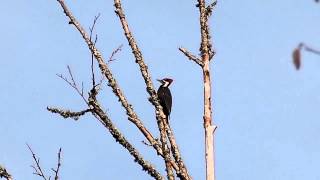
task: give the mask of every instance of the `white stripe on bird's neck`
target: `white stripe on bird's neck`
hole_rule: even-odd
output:
[[[163,87],[168,87],[170,83],[168,81],[164,81]]]

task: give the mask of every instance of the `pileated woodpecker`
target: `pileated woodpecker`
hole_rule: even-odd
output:
[[[158,98],[159,96],[160,103],[163,108],[163,111],[167,118],[167,123],[171,112],[172,102],[172,98],[171,93],[169,88],[168,88],[173,81],[173,80],[169,78],[165,78],[157,81],[161,82],[161,86],[159,88],[157,92]]]

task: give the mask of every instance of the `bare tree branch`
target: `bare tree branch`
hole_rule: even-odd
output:
[[[122,44],[119,46],[114,50],[109,58],[108,63],[112,62],[112,61],[116,60],[114,57],[116,54],[122,50],[123,45]]]
[[[31,165],[31,167],[32,167],[34,171],[33,174],[34,174],[40,177],[45,180],[50,180],[50,176],[48,177],[47,178],[43,171],[40,164],[40,158],[36,156],[36,155],[28,144],[27,145],[29,149],[32,154],[33,160],[35,164],[36,165]]]
[[[320,50],[319,50],[312,48],[309,46],[305,44],[303,44],[304,50],[305,50],[309,52],[311,52],[315,54],[320,55]]]
[[[72,87],[82,98],[85,102],[87,104],[88,104],[87,100],[83,92],[83,83],[81,83],[82,85],[80,90],[73,76],[72,71],[70,67],[71,66],[67,66],[68,71],[69,75],[69,76],[71,80],[70,80],[62,75],[63,74],[56,74],[58,77],[62,79]]]
[[[175,140],[172,128],[171,128],[169,123],[167,123],[165,124],[166,128],[166,133],[167,135],[171,146],[172,154],[177,164],[181,166],[180,170],[181,172],[177,175],[182,179],[187,179],[187,178],[191,179],[191,177],[189,176],[184,164],[184,163],[179,150],[178,145]],[[179,174],[183,174],[187,176],[188,177],[185,177]]]
[[[164,179],[161,175],[150,163],[143,159],[143,158],[140,154],[126,139],[121,133],[114,125],[110,119],[105,113],[102,109],[96,98],[97,91],[93,88],[90,93],[89,102],[90,106],[94,107],[93,108],[92,114],[106,127],[119,144],[120,144],[127,149],[129,153],[133,156],[135,160],[134,161],[138,163],[138,164],[142,166],[143,170],[148,172],[148,174],[158,180],[162,180]]]
[[[215,53],[212,48],[211,38],[209,28],[208,19],[212,13],[213,9],[218,1],[213,1],[210,5],[206,6],[206,0],[198,0],[197,8],[199,8],[200,16],[201,43],[200,46],[201,62],[203,72],[204,92],[204,108],[203,123],[205,131],[205,148],[206,180],[215,180],[215,175],[214,152],[214,133],[217,126],[213,122],[212,113],[211,90],[210,67],[210,61],[213,57]],[[194,60],[195,59],[190,53],[184,52],[180,49],[179,50],[181,51],[190,59]]]
[[[54,180],[58,180],[59,178],[59,172],[61,165],[61,153],[62,149],[60,148],[59,147],[58,155],[57,168],[55,169],[52,168],[52,171],[56,174],[54,176]]]
[[[208,14],[205,0],[198,0],[199,6],[200,18],[201,40],[200,50],[202,58],[203,66],[203,70],[204,92],[204,113],[203,118],[205,133],[205,149],[206,171],[206,180],[215,180],[214,147],[214,132],[216,128],[216,125],[214,125],[212,115],[211,89],[210,68],[210,61],[214,54],[210,40],[211,39],[210,34],[208,20]]]
[[[212,15],[213,9],[217,4],[217,0],[214,1],[206,7],[206,15],[209,17]]]
[[[180,47],[179,50],[186,56],[191,60],[192,60],[198,64],[198,65],[202,67],[203,65],[203,63],[200,58],[197,57],[184,48]]]
[[[91,52],[91,65],[92,81],[92,85],[94,86],[96,85],[95,82],[94,64],[94,56]],[[92,26],[88,29],[90,29],[90,41],[92,41],[93,32],[98,19],[100,17],[100,13],[96,16],[95,16]],[[98,40],[98,38],[97,33],[95,36],[94,44],[95,46]]]
[[[108,84],[112,89],[115,95],[118,97],[121,104],[125,109],[130,121],[136,125],[136,126],[147,139],[149,142],[156,150],[159,155],[164,156],[160,145],[154,138],[152,135],[143,124],[134,111],[132,107],[128,102],[113,76],[107,65],[104,60],[101,53],[99,51],[90,40],[90,39],[86,32],[68,9],[63,0],[57,0],[61,6],[64,11],[65,15],[69,18],[69,24],[71,24],[75,26],[75,27],[79,32],[80,33],[87,44],[90,50],[93,54],[99,65],[99,67],[102,73],[107,78],[108,82]],[[179,169],[175,163],[176,162],[171,161],[171,165],[177,170]]]
[[[142,77],[144,78],[145,83],[147,87],[146,89],[150,96],[149,100],[154,106],[156,110],[156,114],[157,122],[160,133],[160,139],[162,143],[166,143],[165,139],[166,137],[165,125],[166,117],[163,112],[162,106],[160,105],[158,97],[154,88],[148,68],[144,61],[142,54],[129,28],[120,0],[114,0],[115,11],[118,16],[123,28],[124,33],[131,48],[137,64],[139,65]],[[168,145],[164,144],[166,145],[162,145],[162,151],[164,151],[164,157],[166,164],[166,168],[168,179],[173,179],[174,177],[170,167],[168,163],[170,158],[170,151],[167,151],[166,146]],[[185,166],[182,160],[179,165],[179,171],[176,171],[178,176],[186,179],[190,179]],[[178,148],[175,152],[180,154]]]
[[[139,153],[125,138],[118,129],[114,126],[109,118],[102,109],[99,104],[96,98],[97,92],[98,94],[97,88],[95,84],[93,84],[92,88],[89,94],[88,104],[90,108],[79,112],[73,112],[69,110],[65,110],[54,108],[47,107],[47,110],[53,113],[57,113],[65,118],[72,118],[76,120],[81,116],[88,112],[90,112],[106,127],[116,140],[120,144],[127,149],[130,154],[135,158],[135,162],[142,166],[143,170],[147,172],[153,177],[158,180],[162,180],[163,179],[161,175],[150,163],[143,159],[143,158]],[[59,179],[58,174],[61,163],[60,162],[60,156],[61,148],[58,154],[58,162],[57,169],[52,169],[55,173],[55,180]],[[42,172],[40,166],[37,162],[37,167],[33,166],[36,175],[42,176],[40,177],[45,177]],[[28,146],[30,149],[32,151],[30,147]],[[38,162],[40,161],[35,161]],[[50,176],[49,179],[50,180]]]
[[[6,168],[0,165],[0,178],[5,178],[7,180],[13,180],[12,175],[11,177],[11,173],[10,175],[9,173],[6,169]]]

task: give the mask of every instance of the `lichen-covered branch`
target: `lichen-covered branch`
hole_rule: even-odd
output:
[[[96,90],[92,88],[89,99],[89,104],[92,108],[92,112],[95,117],[106,127],[119,144],[120,144],[134,157],[134,161],[138,163],[143,169],[145,171],[151,176],[158,180],[162,180],[164,179],[161,175],[150,163],[145,160],[144,159],[140,154],[127,140],[122,134],[115,126],[110,119],[103,110],[98,102],[96,98]]]
[[[161,146],[143,124],[133,109],[131,104],[129,104],[126,98],[117,83],[112,74],[110,70],[105,62],[106,62],[97,48],[95,47],[93,42],[92,42],[84,29],[72,14],[70,10],[68,9],[63,0],[57,0],[63,9],[65,14],[69,19],[69,24],[71,24],[75,26],[75,27],[79,32],[87,44],[90,50],[94,56],[98,63],[101,71],[108,81],[108,85],[112,88],[114,94],[118,97],[121,104],[125,109],[130,121],[136,125],[136,126],[146,138],[149,142],[156,150],[159,155],[164,156],[162,151]],[[172,161],[171,160],[171,165],[176,169],[178,168],[176,164]]]
[[[213,57],[214,53],[214,52],[212,49],[212,45],[210,41],[211,38],[209,30],[208,17],[209,17],[208,12],[208,11],[205,0],[198,0],[198,5],[200,13],[200,21],[201,39],[200,50],[202,58],[202,60],[203,64],[205,60],[209,60]],[[212,10],[212,7],[208,9],[210,9]],[[207,56],[209,57],[206,57]]]
[[[56,113],[60,115],[64,118],[73,118],[74,120],[78,120],[80,117],[81,116],[92,110],[89,109],[83,110],[79,112],[75,112],[68,110],[58,109],[60,108],[47,107],[48,108],[46,109],[52,113]]]
[[[156,114],[157,122],[160,133],[160,138],[162,139],[166,136],[166,132],[165,127],[164,125],[166,120],[166,116],[164,114],[157,95],[152,82],[150,74],[148,70],[148,68],[144,61],[142,54],[129,28],[120,0],[114,0],[115,11],[118,16],[120,21],[122,25],[123,30],[129,44],[132,50],[132,52],[135,58],[136,62],[139,66],[141,73],[146,85],[146,89],[150,96],[149,100],[154,106],[156,110]],[[179,176],[184,178],[185,179],[190,179],[185,166],[182,160],[180,164],[178,164],[180,171],[176,171],[178,175]],[[168,166],[166,166],[166,167],[168,174],[168,178],[172,180],[172,175],[170,171]],[[170,154],[169,153],[165,153],[164,155],[165,157],[165,161],[168,162]],[[174,152],[179,154],[180,158],[181,157],[180,153],[178,149],[177,148]],[[166,145],[163,145],[163,148],[166,148]],[[166,141],[161,140],[164,144]],[[164,152],[168,151],[164,149],[163,149]]]
[[[169,150],[168,145],[166,131],[163,129],[161,129],[160,132],[160,141],[162,146],[162,150],[164,153],[164,157],[166,169],[167,175],[168,180],[174,180],[174,173],[171,166],[170,161],[170,148]],[[161,128],[164,127],[165,127],[163,120],[160,124]]]
[[[185,167],[183,160],[179,151],[179,148],[174,137],[173,131],[170,126],[170,124],[166,123],[166,132],[171,146],[172,154],[177,164],[179,164],[181,168],[180,171],[182,172],[179,172],[178,177],[184,180],[190,179],[190,180],[192,179],[189,175],[186,168]]]
[[[0,165],[0,178],[4,178],[8,180],[13,180],[13,179],[11,175],[12,174],[8,174],[10,173],[6,170],[6,168]]]

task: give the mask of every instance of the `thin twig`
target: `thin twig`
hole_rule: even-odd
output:
[[[54,180],[58,180],[59,178],[59,172],[61,165],[61,153],[62,149],[60,148],[59,147],[58,155],[57,168],[55,169],[52,168],[52,171],[56,174],[54,176]]]
[[[28,148],[32,154],[33,160],[36,166],[32,165],[31,166],[34,170],[33,174],[34,174],[41,177],[45,180],[48,180],[48,178],[50,179],[50,177],[48,177],[47,179],[46,175],[43,172],[43,171],[40,164],[40,158],[36,157],[36,155],[28,144],[27,143]]]
[[[109,58],[108,63],[109,63],[116,60],[114,57],[116,54],[122,50],[123,44],[122,44],[119,46],[114,50]]]
[[[91,52],[91,66],[92,80],[92,85],[95,86],[96,84],[95,80],[94,65],[94,56]],[[94,45],[96,45],[98,39],[96,34],[95,38]],[[91,36],[90,34],[90,38],[91,40]]]
[[[309,46],[305,44],[303,44],[304,50],[311,52],[315,54],[320,55],[320,50],[319,50],[312,48]]]
[[[144,145],[152,147],[153,146],[149,143],[143,140],[141,141]]]
[[[97,85],[95,83],[94,65],[94,56],[92,52],[91,55],[91,68],[92,78],[92,82],[93,86]],[[92,41],[93,32],[98,19],[100,16],[100,12],[98,15],[94,17],[94,20],[92,26],[89,28],[90,32],[90,41]],[[94,45],[96,45],[98,38],[97,33],[95,36]]]
[[[71,79],[72,80],[70,80],[62,75],[63,74],[56,74],[58,77],[62,79],[72,87],[72,88],[76,90],[76,91],[82,98],[85,102],[87,105],[88,103],[88,102],[83,92],[83,83],[82,85],[82,89],[80,90],[73,76],[70,66],[68,65],[67,67],[69,75]]]
[[[206,7],[206,14],[208,17],[212,15],[213,9],[217,4],[217,0],[214,0],[213,2]]]

